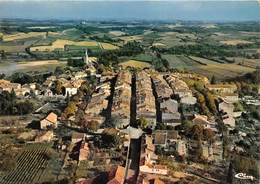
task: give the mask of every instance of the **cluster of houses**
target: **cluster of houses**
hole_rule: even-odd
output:
[[[193,90],[190,90],[187,84],[182,80],[181,80],[179,75],[175,74],[165,75],[165,80],[167,81],[169,85],[172,89],[175,96],[176,96],[180,99],[180,103],[186,105],[195,105],[197,103],[197,99],[193,96],[192,91]]]
[[[152,79],[154,86],[157,101],[160,107],[160,111],[158,115],[158,121],[165,124],[166,125],[172,126],[174,127],[180,124],[181,120],[181,116],[179,112],[178,111],[179,105],[177,101],[172,99],[173,93],[173,91],[168,84],[164,79],[162,75],[158,74],[154,76],[153,75]]]
[[[55,88],[56,83],[59,82],[61,85],[62,93],[61,95],[65,96],[69,95],[70,96],[77,94],[78,89],[84,81],[83,79],[79,79],[79,77],[76,77],[72,78],[69,80],[61,76],[57,77],[58,76],[51,76],[47,78],[43,84],[43,95],[47,96],[51,96],[55,95],[52,89]]]
[[[141,148],[140,161],[139,165],[139,169],[141,173],[151,174],[158,175],[167,175],[168,171],[166,166],[157,164],[158,157],[155,153],[155,146],[153,143],[153,137],[150,135],[144,135],[144,136],[142,139]]]
[[[154,128],[156,125],[156,118],[157,120],[156,111],[156,107],[154,93],[153,95],[152,82],[150,76],[147,72],[143,71],[136,73],[136,111],[137,119],[143,117],[141,118],[145,118],[149,123],[150,128]]]
[[[121,71],[120,73],[119,71],[117,78],[114,91],[112,107],[111,112],[111,116],[112,124],[117,128],[123,128],[130,124],[130,114],[131,94],[131,90],[132,76],[130,72],[128,71]]]
[[[93,93],[91,98],[85,109],[85,119],[87,122],[92,121],[93,121],[99,125],[100,125],[105,122],[106,111],[108,107],[108,97],[109,97],[111,93],[110,86],[111,88],[110,82],[104,82],[97,86],[95,92]]]
[[[229,129],[234,129],[235,127],[235,118],[240,116],[241,114],[241,112],[234,112],[234,103],[236,103],[240,100],[239,99],[237,92],[237,86],[234,84],[210,84],[206,85],[207,89],[212,92],[219,96],[218,105],[218,110],[220,113],[222,117],[223,123],[229,127]]]
[[[17,96],[24,96],[28,95],[32,92],[34,92],[36,95],[38,92],[38,90],[36,90],[36,85],[35,83],[27,84],[22,85],[18,83],[13,83],[7,80],[2,80],[4,79],[0,80],[0,91],[6,91],[11,92],[13,89],[14,91],[15,92]]]

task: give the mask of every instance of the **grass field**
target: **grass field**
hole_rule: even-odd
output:
[[[140,41],[144,38],[143,37],[142,35],[137,35],[133,36],[126,36],[118,37],[126,43],[132,41]]]
[[[192,60],[185,56],[173,55],[163,55],[163,58],[167,59],[171,68],[184,69],[191,69],[192,67],[196,67],[201,64],[199,64],[196,62]]]
[[[218,78],[221,79],[233,77],[245,74],[246,73],[253,72],[254,70],[255,69],[243,66],[242,66],[235,64],[210,64],[206,66],[201,66],[197,68],[194,69],[194,71],[204,75],[209,76],[215,75],[217,79]]]
[[[3,35],[3,41],[6,42],[14,41],[18,40],[25,39],[33,37],[42,37],[46,35],[46,32],[30,32],[28,33],[20,33],[8,35]],[[52,35],[56,35],[60,33],[50,32],[47,34]]]
[[[110,31],[109,34],[113,36],[121,36],[125,35],[125,33],[121,31]]]
[[[27,61],[15,63],[15,62],[4,63],[0,63],[0,73],[4,73],[8,75],[13,73],[16,72],[22,72],[41,71],[54,71],[57,66],[62,66],[66,65],[66,62],[61,62],[57,60],[44,60],[40,61]]]
[[[79,42],[68,40],[58,39],[51,44],[52,45],[47,45],[31,47],[29,51],[36,52],[34,51],[45,52],[57,50],[64,50],[66,45],[70,46],[74,46],[90,48],[97,48],[101,46],[106,50],[110,50],[117,49],[118,47],[108,43],[100,43],[100,45],[99,44],[98,42],[92,41],[79,41]]]
[[[246,73],[253,72],[255,69],[251,67],[239,65],[236,63],[233,64],[225,63],[224,64],[213,61],[212,60],[198,57],[191,56],[187,57],[185,56],[167,55],[163,55],[163,58],[167,59],[169,63],[171,68],[181,69],[185,69],[191,71],[210,77],[215,74],[216,78],[221,79],[233,77],[245,74]]]
[[[215,75],[216,77],[220,79],[233,77],[245,74],[246,73],[253,72],[254,70],[255,69],[246,66],[242,66],[235,63],[234,64],[224,63],[220,63],[213,61],[212,60],[198,57],[191,56],[189,57],[195,61],[198,61],[198,63],[202,63],[202,65],[199,65],[193,69],[192,70],[199,73],[204,75],[209,76]]]
[[[243,40],[236,39],[232,40],[220,41],[220,43],[227,45],[235,46],[239,44],[250,44],[254,43],[249,41]]]
[[[69,40],[65,40],[59,39],[55,41],[50,45],[48,46],[40,46],[32,47],[31,46],[30,51],[35,52],[33,51],[38,51],[42,52],[47,51],[53,51],[57,49],[60,50],[64,50],[65,45],[69,45],[82,46],[88,46],[93,47],[98,46],[97,42],[85,41],[77,42]]]
[[[100,43],[101,47],[106,50],[114,50],[120,48],[116,46],[109,43]]]
[[[0,50],[4,50],[6,52],[24,52],[26,47],[28,46],[24,45],[7,45],[4,44],[0,45]]]
[[[131,58],[131,59],[140,61],[149,62],[149,63],[153,61],[153,56],[149,54],[141,54],[137,55]]]
[[[260,66],[260,59],[252,59],[242,58],[237,57],[233,58],[227,58],[232,61],[233,61],[237,64],[248,67],[255,68],[258,66]]]
[[[135,60],[128,60],[128,61],[118,64],[124,68],[131,67],[143,69],[144,68],[149,68],[151,67],[151,63],[150,65],[149,63]]]
[[[196,40],[197,37],[193,34],[186,33],[170,32],[166,32],[164,33],[160,33],[158,39],[155,41],[168,46],[166,47],[170,47],[182,45],[186,45],[195,44]]]

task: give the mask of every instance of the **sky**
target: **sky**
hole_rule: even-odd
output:
[[[77,20],[155,20],[188,20],[211,21],[260,21],[260,0],[256,1],[242,0],[182,0],[175,0],[161,1],[157,0],[153,1],[131,0],[109,0],[105,1],[83,0],[79,1],[59,0],[0,0],[0,18],[18,18],[44,20],[48,19]]]

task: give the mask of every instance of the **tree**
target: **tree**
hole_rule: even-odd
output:
[[[189,133],[192,127],[193,127],[193,123],[192,122],[188,120],[184,120],[181,125],[182,129],[186,132],[184,133]]]
[[[11,82],[18,83],[23,84],[21,85],[34,82],[34,78],[30,75],[29,74],[16,72],[17,73],[12,74],[10,78],[11,78]]]
[[[64,111],[64,114],[66,118],[71,117],[69,116],[75,115],[75,113],[77,109],[76,103],[72,101],[70,101],[68,105]]]
[[[211,79],[211,84],[216,84],[216,78],[214,74]]]
[[[119,145],[121,140],[119,136],[115,134],[111,134],[105,133],[103,134],[102,135],[102,139],[103,147],[109,148],[114,147]]]
[[[211,143],[214,141],[215,133],[210,129],[207,128],[203,130],[204,139],[210,142]]]
[[[202,140],[203,136],[203,126],[201,125],[194,125],[191,130],[191,134],[193,139],[198,140]]]
[[[92,131],[97,131],[99,127],[99,126],[98,122],[94,121],[91,121],[87,123],[87,128]]]
[[[244,111],[243,105],[239,102],[237,102],[233,104],[234,106],[234,111],[236,112],[240,111]]]
[[[75,59],[69,58],[71,59],[68,59],[67,65],[69,66],[76,67],[84,67],[85,65],[84,59]]]
[[[26,101],[18,101],[15,106],[17,110],[18,114],[22,115],[27,114],[28,114],[34,111],[34,107],[35,107],[34,103],[28,100],[24,100]]]
[[[54,93],[58,94],[58,95],[62,94],[62,86],[63,88],[62,83],[60,80],[57,80],[55,83]]]
[[[232,161],[230,161],[228,172],[227,178],[227,182],[231,184],[233,183],[234,171],[234,169]]]
[[[143,129],[147,128],[148,124],[149,124],[147,120],[143,117],[140,117],[137,121],[137,125]]]
[[[4,79],[6,75],[3,73],[0,74],[0,79]]]
[[[55,75],[60,75],[64,73],[65,72],[63,67],[59,66],[57,66],[54,72]]]

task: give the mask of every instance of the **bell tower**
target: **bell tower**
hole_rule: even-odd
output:
[[[88,66],[89,63],[88,52],[86,48],[85,53],[84,61]]]

